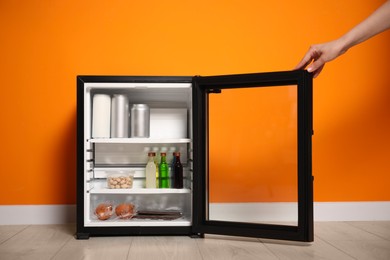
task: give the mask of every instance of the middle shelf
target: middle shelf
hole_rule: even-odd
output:
[[[98,188],[93,188],[88,192],[91,194],[187,194],[191,192],[191,190],[186,188],[182,189],[161,188],[140,188],[122,189],[118,189]]]
[[[92,143],[103,144],[111,144],[109,143],[124,144],[128,143],[131,144],[171,144],[186,143],[190,143],[192,139],[186,138],[97,138],[95,139],[89,139],[88,141]]]

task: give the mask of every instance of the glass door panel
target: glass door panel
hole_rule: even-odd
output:
[[[257,223],[268,223],[298,226],[298,190],[297,119],[297,86],[284,86],[282,87],[261,87],[222,89],[221,94],[209,94],[209,140],[208,144],[209,156],[208,186],[209,202],[208,220]]]

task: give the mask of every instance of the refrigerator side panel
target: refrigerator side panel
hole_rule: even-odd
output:
[[[76,216],[77,226],[76,237],[79,239],[89,238],[89,234],[84,230],[84,169],[85,165],[84,148],[85,143],[84,134],[84,122],[85,124],[84,115],[84,83],[81,78],[77,77],[77,140],[77,152],[76,150],[77,158],[77,169],[76,173],[77,187],[77,195],[76,197],[77,201],[76,212],[77,218]]]

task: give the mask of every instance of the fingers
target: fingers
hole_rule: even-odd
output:
[[[307,69],[308,72],[313,73],[313,77],[315,78],[320,74],[323,69],[325,65],[325,63],[321,58],[319,59],[314,61]]]
[[[320,74],[323,69],[325,62],[323,58],[322,57],[322,52],[318,51],[316,47],[317,46],[319,47],[319,45],[312,45],[309,49],[303,58],[295,68],[296,69],[307,69],[307,71],[313,73],[313,77],[315,78],[316,77]]]
[[[313,58],[310,52],[311,51],[307,52],[303,59],[298,63],[294,69],[303,69],[307,66],[312,62]]]
[[[303,69],[307,67],[312,61],[318,59],[320,56],[319,52],[316,50],[315,46],[311,46],[303,58],[295,68],[296,69]]]
[[[314,71],[313,78],[315,78],[320,74],[323,69],[324,66],[321,66],[321,67]]]
[[[323,59],[320,58],[316,60],[307,68],[308,73],[309,72],[314,72],[320,69],[322,70],[323,67],[325,63]]]

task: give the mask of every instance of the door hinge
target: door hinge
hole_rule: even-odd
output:
[[[221,89],[208,89],[207,92],[210,93],[221,93]]]

